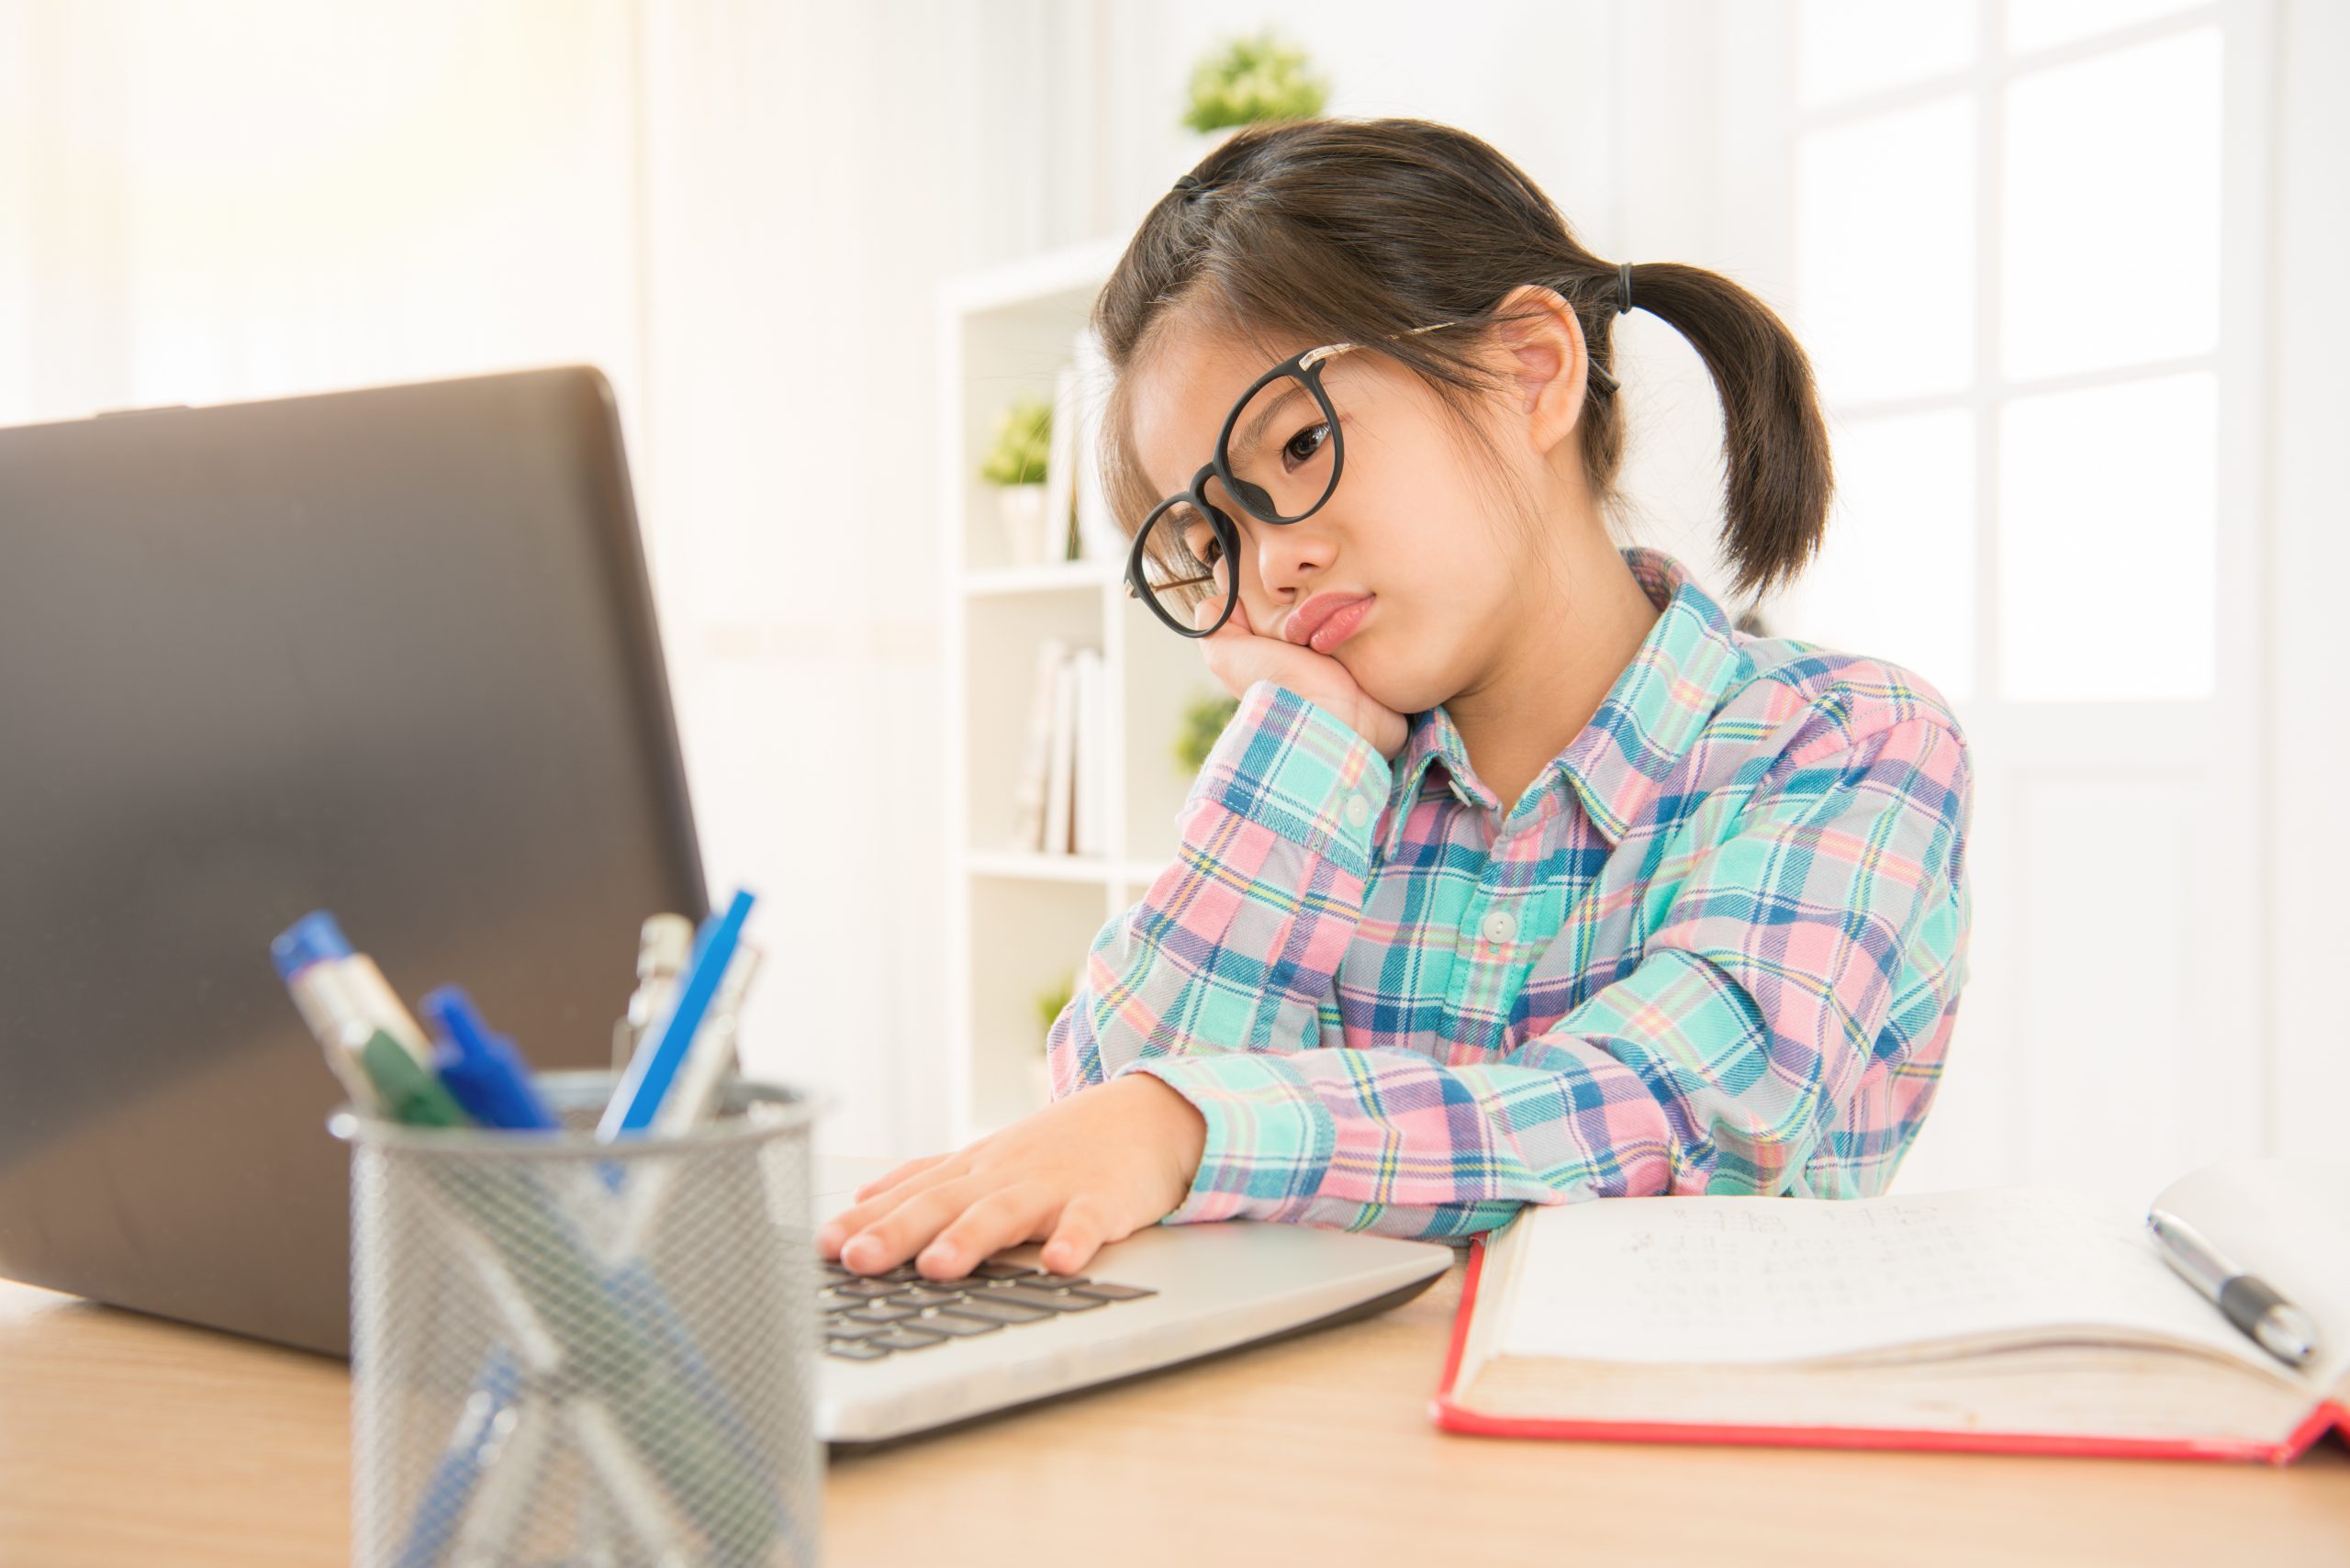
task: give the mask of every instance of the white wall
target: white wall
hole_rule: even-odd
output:
[[[622,0],[586,0],[561,7],[487,7],[450,0],[368,8],[257,0],[225,8],[106,0],[0,0],[0,421],[73,417],[112,406],[218,401],[576,359],[599,362],[626,394],[638,369],[631,9]]]
[[[946,274],[1090,235],[1088,139],[1068,107],[1081,73],[1085,8],[1047,0],[872,6],[778,6],[761,0],[649,0],[643,24],[648,369],[642,505],[658,536],[684,745],[714,891],[740,879],[764,895],[758,929],[771,957],[744,1022],[744,1058],[756,1070],[828,1088],[838,1099],[819,1137],[832,1149],[911,1153],[936,1143],[946,1122],[938,1074],[946,844],[937,796],[941,747],[935,287]]]

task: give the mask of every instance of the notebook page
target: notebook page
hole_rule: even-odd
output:
[[[2246,1364],[2269,1361],[2170,1271],[2144,1238],[2142,1217],[2065,1189],[2011,1187],[1844,1200],[1655,1195],[1548,1206],[1519,1217],[1530,1229],[1498,1353],[1652,1362],[1759,1362],[1832,1355],[1956,1336],[2069,1324],[2130,1326],[2189,1339]]]

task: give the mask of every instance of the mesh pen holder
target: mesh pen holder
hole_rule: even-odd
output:
[[[619,1075],[566,1071],[538,1075],[563,1130],[530,1133],[419,1127],[340,1108],[328,1124],[352,1148],[352,1561],[364,1568],[551,1564],[798,1567],[817,1562],[823,1452],[813,1425],[818,1366],[810,1131],[819,1108],[794,1090],[736,1079],[726,1083],[716,1114],[681,1135],[598,1141],[592,1132]]]

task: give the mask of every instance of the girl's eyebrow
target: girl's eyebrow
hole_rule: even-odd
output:
[[[1292,378],[1282,392],[1251,419],[1246,426],[1237,431],[1232,444],[1244,449],[1252,447],[1281,409],[1293,399],[1305,394],[1305,387]]]

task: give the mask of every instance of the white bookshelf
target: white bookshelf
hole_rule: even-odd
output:
[[[1039,992],[1081,973],[1091,942],[1105,923],[1136,902],[1177,850],[1176,819],[1192,780],[1173,754],[1189,701],[1222,694],[1192,640],[1176,637],[1124,590],[1122,560],[1080,560],[1015,567],[978,466],[1005,406],[1022,393],[1047,397],[1121,246],[1104,241],[1045,253],[948,281],[939,292],[946,578],[942,645],[946,723],[948,879],[946,1067],[951,1136],[957,1146],[1020,1118],[1045,1103]],[[1078,780],[1109,803],[1102,854],[1082,857],[1009,848],[1039,643],[1049,636],[1099,648],[1103,656],[1107,735],[1100,778]]]

